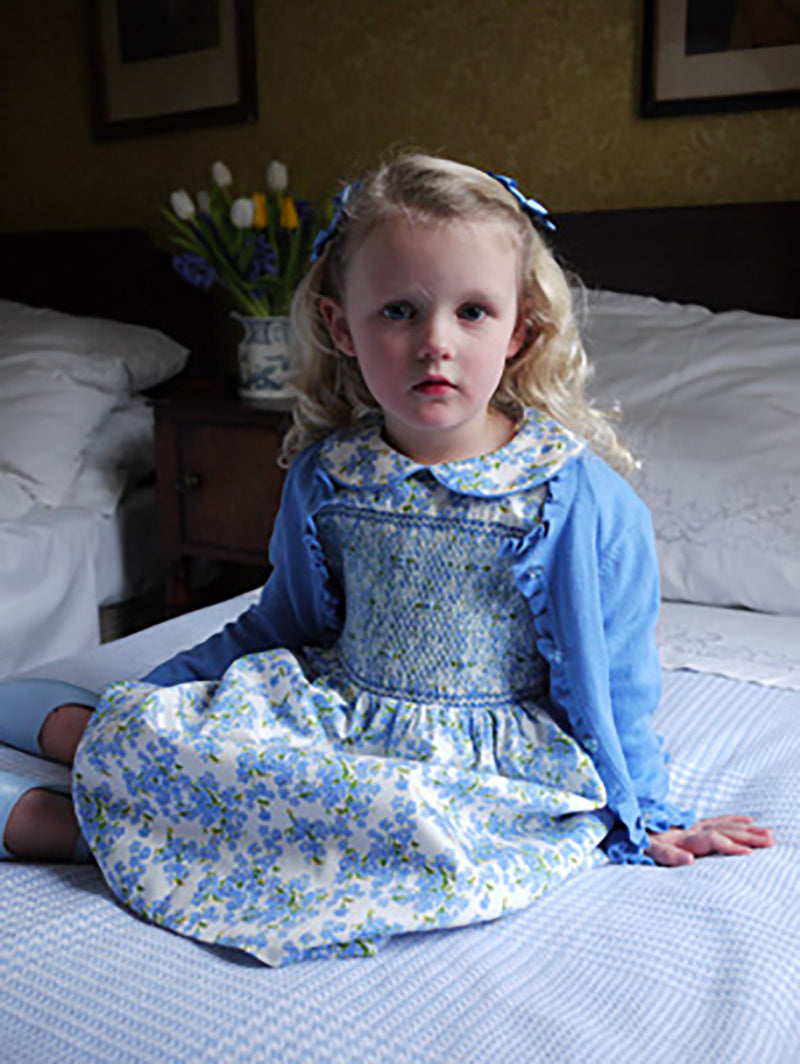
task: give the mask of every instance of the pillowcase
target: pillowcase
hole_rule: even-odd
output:
[[[113,514],[128,484],[135,483],[155,470],[154,417],[152,407],[141,396],[134,396],[122,405],[114,409],[93,433],[85,448],[80,466],[62,501],[62,505],[79,506],[107,515]]]
[[[607,408],[618,401],[623,410],[622,433],[644,465],[633,482],[652,511],[665,598],[711,605],[736,606],[777,613],[800,614],[800,322],[737,311],[714,313],[703,307],[668,303],[651,298],[601,291],[587,293],[587,313],[582,335],[594,369],[593,394],[598,404]]]
[[[47,370],[34,366],[21,369],[16,365],[9,366],[0,361],[0,519],[14,519],[21,516],[37,501],[53,507],[58,505],[81,464],[82,452],[91,433],[107,417],[117,399],[112,393],[79,383],[57,369]]]
[[[146,327],[97,318],[79,317],[51,310],[0,300],[0,364],[24,366],[34,365],[63,372],[77,382],[116,393],[141,391],[155,386],[180,372],[188,357],[188,350],[159,331]]]

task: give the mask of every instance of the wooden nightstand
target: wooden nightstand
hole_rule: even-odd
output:
[[[159,523],[162,550],[168,564],[166,608],[171,615],[245,588],[236,585],[236,575],[209,597],[192,589],[191,561],[198,558],[256,568],[244,571],[250,587],[268,576],[268,545],[281,494],[284,472],[276,465],[282,438],[290,423],[290,413],[251,400],[214,396],[158,399],[154,401]],[[234,567],[223,564],[222,571],[235,572]]]

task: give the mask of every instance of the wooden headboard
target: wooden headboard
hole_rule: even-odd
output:
[[[554,244],[560,260],[590,286],[702,304],[716,310],[739,308],[772,315],[800,317],[798,254],[800,243],[800,201],[694,207],[622,209],[557,214]],[[193,377],[220,373],[213,344],[216,322],[211,297],[186,285],[172,270],[168,255],[155,247],[145,232],[129,229],[0,234],[0,298],[86,315],[100,316],[159,328],[190,348],[189,372]]]
[[[800,271],[797,252],[800,247],[800,201],[690,207],[626,209],[555,214],[558,227],[553,241],[561,262],[575,271],[588,286],[653,296],[668,300],[699,303],[714,310],[741,309],[779,316],[800,317]]]
[[[174,273],[168,254],[156,248],[145,232],[126,228],[102,230],[0,233],[0,298],[78,315],[102,317],[157,328],[187,346],[191,352],[189,364],[193,375],[211,372],[213,364],[213,310],[210,296],[189,287]]]

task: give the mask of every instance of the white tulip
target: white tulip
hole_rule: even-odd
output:
[[[196,200],[197,198],[197,206],[199,211],[208,214],[211,208],[211,202],[209,193],[205,190],[201,190],[197,192]]]
[[[194,203],[187,191],[181,189],[171,193],[170,198],[170,204],[175,215],[182,221],[187,221],[193,218],[196,212]]]
[[[233,225],[239,229],[243,229],[252,227],[254,220],[255,210],[255,206],[251,198],[241,197],[233,201],[230,210],[230,218]]]
[[[284,192],[288,186],[288,170],[286,165],[274,159],[267,167],[266,176],[267,187],[271,192],[278,193]]]
[[[233,183],[233,176],[230,170],[224,162],[217,160],[212,165],[212,179],[216,185],[223,188],[230,187]]]

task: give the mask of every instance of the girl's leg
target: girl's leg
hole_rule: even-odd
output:
[[[17,801],[7,819],[3,839],[4,847],[15,857],[47,861],[70,861],[74,859],[79,832],[71,797],[41,788],[30,789]]]
[[[93,711],[83,705],[73,704],[66,704],[54,708],[44,720],[39,735],[39,744],[45,757],[69,765],[73,762],[75,752]]]
[[[79,830],[70,796],[40,787],[33,787],[21,795],[9,813],[2,835],[2,843],[6,850],[15,857],[49,861],[70,861],[74,859],[79,836]],[[76,704],[64,704],[53,709],[44,720],[37,740],[42,752],[49,759],[71,765],[80,739],[92,714],[89,708]]]
[[[45,720],[57,707],[68,706],[90,710],[96,707],[100,700],[99,695],[84,688],[58,680],[28,678],[28,679],[0,681],[0,743],[37,756],[42,754],[40,739]],[[68,740],[66,751],[60,748],[54,749],[54,755],[71,761],[75,743]]]

